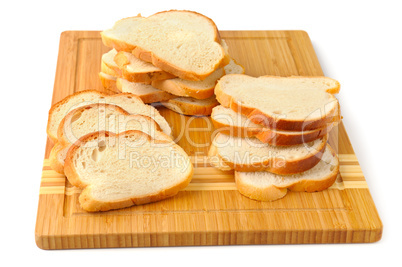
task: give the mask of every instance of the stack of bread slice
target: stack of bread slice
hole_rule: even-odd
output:
[[[215,93],[220,105],[213,109],[211,118],[217,131],[209,151],[209,160],[213,165],[222,170],[234,170],[236,184],[240,193],[250,198],[263,201],[271,201],[284,197],[288,190],[312,192],[324,190],[333,184],[338,174],[339,166],[337,155],[327,142],[329,132],[340,119],[340,113],[338,101],[334,95],[339,92],[340,85],[338,81],[325,77],[288,77],[262,76],[257,78],[239,74],[233,74],[222,77],[216,85]]]
[[[138,97],[130,93],[124,93],[109,95],[93,90],[85,90],[69,96],[52,106],[50,110],[47,131],[49,138],[55,143],[50,154],[50,166],[56,171],[65,175],[71,184],[83,190],[79,198],[82,208],[88,211],[102,211],[120,208],[157,201],[177,194],[179,190],[187,186],[191,179],[193,171],[193,167],[187,154],[171,139],[172,130],[167,122],[154,107],[146,104]],[[159,164],[162,158],[179,161],[180,165],[173,162],[166,162]]]
[[[208,18],[200,14],[189,11],[178,11],[173,10],[158,13],[146,18],[140,16],[127,18],[117,21],[112,28],[101,33],[103,43],[112,49],[102,56],[99,76],[104,87],[113,92],[129,92],[138,96],[146,103],[158,103],[176,112],[186,115],[210,115],[213,107],[218,105],[214,92],[215,83],[223,76],[230,73],[244,73],[244,68],[229,57],[227,44],[220,38],[216,25]]]

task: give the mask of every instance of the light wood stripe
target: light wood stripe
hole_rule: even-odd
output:
[[[207,157],[203,156],[195,157],[190,157],[193,163],[198,165],[194,171],[193,180],[184,191],[222,190],[237,190],[234,180],[233,172],[225,172],[211,166],[207,163]],[[368,188],[362,171],[354,154],[339,154],[340,164],[340,172],[343,182],[337,182],[332,185],[330,189],[342,190],[352,188]],[[71,195],[80,193],[81,189],[73,187],[69,187],[65,188],[66,179],[65,176],[54,171],[45,169],[42,173],[41,185],[40,190],[40,194],[60,194]],[[45,159],[43,163],[43,167],[48,168],[50,163],[48,159]],[[351,165],[342,165],[342,163],[355,163]]]

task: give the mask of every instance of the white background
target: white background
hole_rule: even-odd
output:
[[[378,265],[400,256],[401,222],[401,133],[401,78],[402,66],[401,9],[396,1],[240,1],[198,1],[192,5],[189,1],[82,1],[9,1],[1,6],[1,93],[1,160],[2,180],[0,234],[0,262],[39,264],[43,266],[80,266],[157,265],[223,265],[244,266],[257,265],[270,266],[296,264],[300,266],[323,265],[329,266],[374,264]],[[213,19],[221,30],[304,30],[308,32],[325,74],[340,81],[342,86],[339,96],[346,128],[384,225],[382,241],[371,244],[248,246],[154,248],[104,249],[97,250],[43,251],[35,246],[34,233],[42,163],[45,148],[47,115],[51,101],[60,33],[66,30],[102,30],[111,27],[116,20],[141,13],[145,16],[167,9],[188,9],[202,13]]]

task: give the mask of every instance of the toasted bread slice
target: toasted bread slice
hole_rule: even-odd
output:
[[[252,199],[263,201],[271,201],[276,200],[285,196],[287,192],[287,189],[294,191],[300,191],[313,192],[325,190],[331,186],[335,181],[338,175],[339,169],[339,161],[335,153],[331,147],[328,145],[319,163],[312,168],[304,172],[290,175],[280,175],[268,172],[235,172],[235,177],[236,185],[240,193]]]
[[[232,169],[236,171],[248,172],[267,171],[278,174],[291,174],[305,171],[313,167],[320,161],[323,151],[325,150],[327,137],[326,136],[309,143],[291,146],[283,146],[285,147],[274,146],[261,142],[255,138],[245,138],[233,137],[218,133],[213,140],[209,153],[210,163],[220,162],[224,164],[215,165],[218,169],[223,165],[222,170]],[[213,159],[217,156],[219,160]]]
[[[65,167],[65,173],[69,182],[73,185],[83,189],[79,197],[79,201],[83,209],[90,212],[117,209],[159,201],[175,195],[190,183],[193,172],[193,167],[188,156],[181,147],[173,143],[164,141],[153,142],[150,136],[140,131],[133,130],[115,134],[107,132],[100,132],[92,133],[81,138],[78,145],[71,146],[66,156]]]
[[[217,28],[212,20],[196,12],[172,10],[158,13],[146,18],[137,17],[127,18],[116,22],[113,28],[101,32],[102,40],[106,46],[115,48],[119,51],[126,51],[131,52],[138,58],[151,63],[155,66],[165,71],[183,79],[196,81],[204,79],[219,68],[229,64],[229,58],[223,49]]]
[[[338,113],[338,102],[334,95],[327,92],[335,92],[339,90],[339,83],[332,79],[324,77],[286,77],[264,76],[257,78],[241,74],[232,74],[224,76],[220,79],[215,88],[215,92],[217,99],[224,107],[228,107],[237,112],[239,112],[248,117],[253,122],[264,125],[272,129],[280,130],[295,131],[310,130],[322,128],[332,121],[334,116]]]

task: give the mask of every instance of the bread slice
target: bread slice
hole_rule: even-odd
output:
[[[214,89],[217,82],[225,73],[223,68],[219,68],[210,75],[203,80],[199,81],[194,81],[177,78],[170,79],[164,80],[152,81],[152,86],[158,89],[168,92],[177,96],[192,97],[198,99],[205,99],[209,98],[214,95]]]
[[[338,112],[338,102],[334,95],[327,92],[335,92],[339,90],[339,83],[332,79],[324,77],[286,77],[264,76],[257,78],[241,74],[231,74],[225,76],[220,79],[215,88],[215,92],[217,99],[224,107],[228,107],[235,111],[239,112],[246,116],[253,122],[258,124],[262,124],[272,129],[280,130],[297,131],[318,129],[324,127],[333,120],[333,118]]]
[[[116,73],[116,76],[119,77],[122,75],[122,71],[120,67],[118,66],[114,60],[115,56],[116,56],[117,52],[114,48],[106,53],[103,54],[101,58],[101,63],[103,63],[106,67],[110,69],[115,73]]]
[[[74,109],[65,116],[60,123],[57,133],[59,143],[64,144],[62,145],[76,143],[78,139],[87,134],[92,132],[105,131],[109,131],[115,133],[121,132],[128,128],[132,128],[143,131],[153,136],[156,131],[160,129],[154,120],[149,117],[141,115],[131,115],[126,111],[118,106],[107,104],[98,103],[84,106]]]
[[[103,87],[108,91],[109,91],[112,93],[120,93],[121,91],[117,88],[116,83],[117,78],[114,76],[101,72],[98,74]]]
[[[230,61],[228,65],[224,66],[224,69],[225,75],[230,74],[244,74],[245,72],[245,68],[240,64],[232,58],[230,58]]]
[[[159,201],[175,195],[190,183],[193,172],[193,167],[188,156],[181,147],[173,143],[167,143],[163,141],[153,142],[150,136],[140,131],[133,130],[115,134],[107,132],[89,134],[80,139],[80,145],[75,145],[70,148],[66,156],[65,167],[65,173],[70,183],[84,190],[78,198],[82,208],[87,211],[104,211]]]
[[[213,108],[219,104],[214,96],[207,99],[197,99],[190,97],[180,97],[171,99],[167,101],[161,102],[162,105],[178,113],[186,115],[201,116],[209,116],[211,113]]]
[[[140,83],[130,82],[126,80],[121,78],[117,78],[116,83],[116,87],[122,92],[132,93],[133,94],[141,98],[141,100],[145,103],[151,103],[165,101],[174,98],[178,97],[174,95],[159,89],[154,88],[152,85]]]
[[[235,172],[235,177],[236,185],[240,193],[252,199],[263,201],[271,201],[276,200],[285,196],[287,192],[287,189],[294,191],[300,191],[313,192],[325,190],[331,186],[335,181],[338,175],[339,169],[339,161],[335,153],[331,147],[328,144],[320,162],[312,168],[304,172],[290,175],[280,175],[268,172]]]
[[[172,135],[172,131],[167,121],[160,114],[157,109],[149,105],[144,104],[141,99],[134,95],[129,93],[123,93],[111,95],[108,95],[95,90],[84,90],[76,93],[65,98],[52,106],[49,112],[47,131],[49,137],[55,144],[57,141],[57,131],[60,123],[65,116],[72,110],[85,105],[99,103],[105,103],[117,105],[131,114],[137,114],[150,117],[156,121],[164,133],[170,136]]]
[[[220,133],[236,137],[254,137],[264,143],[277,146],[284,146],[301,144],[311,142],[324,136],[330,132],[336,122],[331,123],[325,127],[314,130],[298,131],[283,131],[271,129],[262,125],[254,123],[245,116],[232,110],[232,109],[223,107],[221,104],[212,109],[211,115],[211,119],[215,127]],[[338,120],[337,116],[334,120]]]
[[[208,155],[210,159],[211,165],[215,162],[223,162],[225,167],[222,170],[232,169],[236,171],[248,172],[263,171],[267,171],[278,174],[291,174],[305,171],[313,167],[319,162],[326,145],[327,136],[309,143],[291,146],[280,147],[267,144],[262,142],[255,138],[245,138],[233,137],[219,133],[214,138]],[[218,160],[213,158],[218,156]],[[214,165],[218,168],[221,166]]]
[[[111,68],[103,61],[101,61],[101,72],[112,76],[118,78],[116,77],[121,77],[121,71],[116,71],[115,69]]]
[[[60,173],[64,173],[64,162],[66,154],[72,143],[74,143],[81,137],[90,133],[100,131],[109,131],[114,133],[118,133],[129,130],[138,130],[146,133],[156,140],[172,141],[170,137],[159,131],[159,127],[152,118],[141,115],[130,115],[124,110],[116,106],[105,104],[95,104],[91,105],[85,106],[73,110],[64,118],[60,124],[58,132],[58,141],[52,148],[49,158],[51,168]]]
[[[116,48],[119,52],[120,50],[131,52],[138,58],[151,63],[155,66],[180,78],[188,80],[203,80],[217,69],[226,65],[229,63],[229,59],[220,43],[219,33],[216,26],[212,20],[196,12],[172,10],[170,11],[160,12],[146,18],[136,17],[128,18],[117,21],[111,29],[101,32],[102,40],[106,46]]]
[[[121,71],[123,78],[131,82],[150,83],[155,80],[163,80],[168,79],[176,77],[175,76],[160,69],[156,67],[150,63],[137,58],[131,53],[122,51],[118,52],[114,49],[107,53],[111,53],[114,54],[114,61],[115,63]]]

